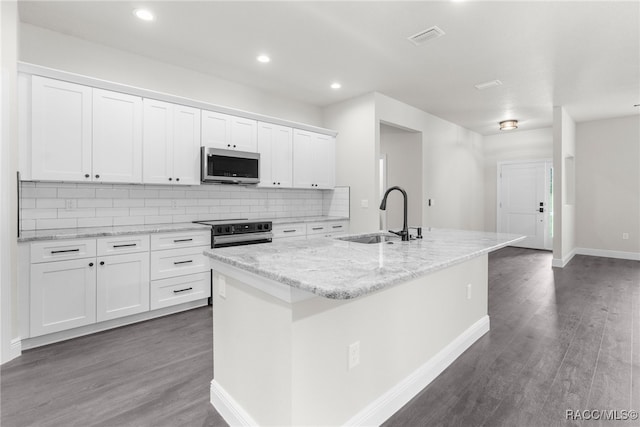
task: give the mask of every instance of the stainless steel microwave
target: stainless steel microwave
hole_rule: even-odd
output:
[[[211,182],[237,184],[256,184],[260,182],[259,175],[259,169],[260,154],[258,153],[202,147],[201,150],[201,182]]]

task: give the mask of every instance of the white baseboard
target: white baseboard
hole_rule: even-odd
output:
[[[576,254],[576,249],[573,249],[571,252],[564,257],[560,259],[558,258],[553,258],[552,263],[552,267],[556,267],[563,268],[571,261]]]
[[[398,384],[375,400],[344,424],[350,426],[363,426],[380,425],[400,409],[428,385],[463,353],[469,347],[490,330],[490,321],[488,315],[480,319],[456,338],[433,357]]]
[[[602,257],[611,258],[640,261],[640,253],[636,252],[615,251],[609,250],[596,249],[588,248],[576,248],[576,254],[583,255]]]
[[[210,392],[210,402],[218,412],[230,426],[256,426],[258,425],[252,418],[224,389],[214,380],[211,381]]]
[[[401,408],[420,392],[451,364],[467,349],[487,332],[490,330],[490,320],[488,315],[480,319],[456,338],[428,361],[391,389],[376,399],[345,423],[346,426],[365,426],[380,425]],[[212,379],[210,391],[210,400],[212,404],[230,426],[253,426],[258,425],[251,417],[216,381]]]
[[[3,358],[2,363],[3,364],[12,360],[18,357],[22,354],[22,342],[20,337],[11,340],[8,350],[7,354],[3,354]]]

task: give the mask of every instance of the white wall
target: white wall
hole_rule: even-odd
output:
[[[554,215],[553,261],[553,267],[564,267],[571,259],[575,253],[575,172],[576,124],[563,107],[554,107],[553,113],[554,117],[553,133],[554,155],[553,159],[554,169],[553,185]]]
[[[544,160],[553,158],[553,128],[545,128],[527,131],[517,130],[483,137],[484,171],[484,185],[485,203],[484,207],[485,231],[496,231],[497,221],[497,166],[498,162],[513,161]]]
[[[577,123],[576,131],[576,247],[583,249],[623,252],[640,256],[640,115],[626,117]],[[629,240],[622,240],[622,233],[629,233]]]
[[[16,268],[17,263],[16,190],[17,150],[17,75],[16,68],[17,46],[17,5],[15,1],[1,1],[0,6],[0,47],[1,51],[0,60],[1,71],[0,92],[1,105],[0,122],[0,196],[3,202],[0,206],[0,333],[0,363],[4,363],[19,354],[19,349],[11,346],[12,340],[18,336],[17,312],[12,308],[16,306],[17,287]]]
[[[25,62],[133,86],[243,110],[307,124],[318,126],[322,126],[322,112],[320,108],[304,103],[283,98],[261,90],[177,66],[48,30],[28,24],[20,23],[19,60]]]
[[[386,187],[382,191],[389,187],[396,185],[404,189],[408,196],[408,226],[422,225],[422,212],[423,208],[422,199],[422,135],[417,132],[410,132],[382,124],[380,128],[380,148],[381,156],[386,156],[386,168],[387,178]],[[403,197],[399,192],[395,191],[389,194],[386,213],[387,228],[397,230],[403,227]]]

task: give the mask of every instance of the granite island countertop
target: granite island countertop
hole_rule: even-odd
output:
[[[367,244],[345,241],[338,238],[319,238],[293,241],[283,240],[267,244],[220,248],[205,251],[206,255],[215,260],[275,281],[331,299],[351,299],[440,270],[504,247],[523,239],[524,236],[498,233],[426,228],[423,232],[424,238],[405,242]]]

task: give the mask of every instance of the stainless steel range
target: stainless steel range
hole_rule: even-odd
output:
[[[195,221],[193,222],[211,226],[211,248],[217,248],[253,244],[266,243],[270,243],[273,237],[272,230],[272,221],[260,221],[244,219],[227,219],[225,220]]]

